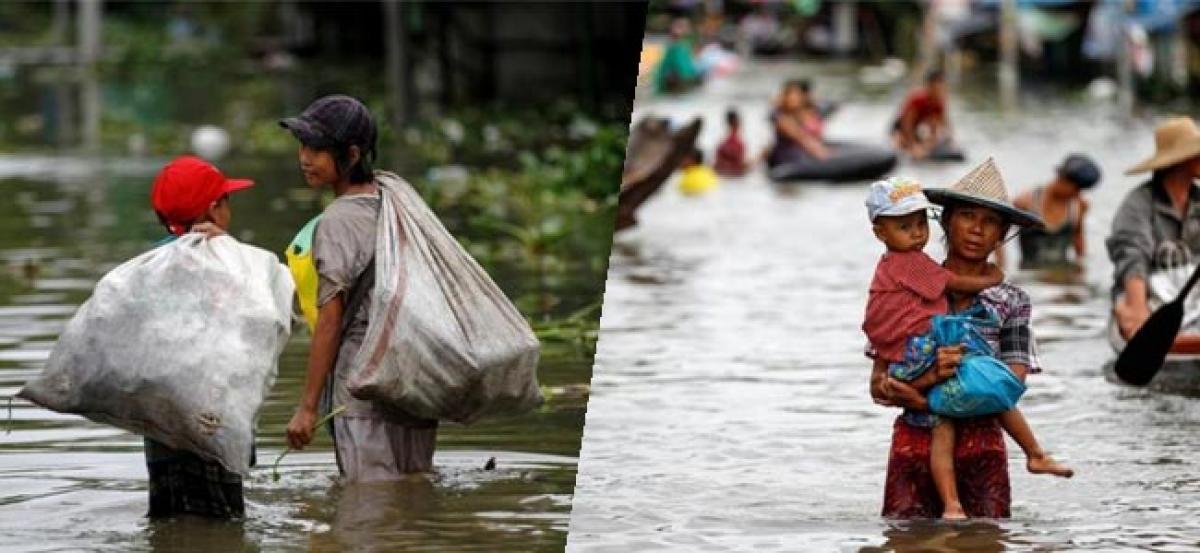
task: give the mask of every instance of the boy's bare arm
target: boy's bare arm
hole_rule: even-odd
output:
[[[996,264],[988,263],[987,270],[983,275],[955,275],[951,277],[947,284],[947,289],[953,292],[970,294],[974,294],[1001,283],[1005,280],[1003,272]]]
[[[340,295],[319,307],[317,324],[311,342],[304,387],[299,407],[286,428],[289,445],[296,449],[301,449],[312,440],[321,396],[328,375],[332,370],[341,339],[341,325],[343,309],[343,299]]]

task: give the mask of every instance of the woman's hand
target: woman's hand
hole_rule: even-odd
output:
[[[890,383],[892,379],[885,374],[874,380],[872,385],[871,394],[873,402],[878,405],[890,407],[897,406],[892,399],[893,393]]]
[[[877,357],[874,362],[872,373],[870,390],[873,402],[881,406],[894,407],[901,407],[924,411],[928,410],[927,401],[919,390],[908,384],[887,376],[887,361]]]
[[[827,160],[832,154],[830,149],[818,140],[814,139],[814,143],[811,152],[813,156],[820,160]]]
[[[890,405],[898,406],[920,411],[928,411],[928,401],[915,387],[891,377],[888,377],[883,385],[886,394],[886,398]]]
[[[293,416],[287,426],[287,440],[290,447],[297,450],[301,450],[312,441],[315,429],[314,428],[317,418],[317,414],[315,409],[300,407]]]
[[[952,377],[956,374],[958,366],[961,364],[965,348],[961,345],[957,345],[938,348],[934,371],[938,382],[944,381]]]

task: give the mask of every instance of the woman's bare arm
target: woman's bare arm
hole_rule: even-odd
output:
[[[1016,363],[1010,363],[1008,365],[1010,369],[1018,379],[1024,382],[1028,374],[1028,366],[1024,364]]]
[[[809,154],[819,159],[826,159],[829,155],[828,150],[821,141],[807,132],[796,122],[785,116],[781,116],[776,118],[776,125],[779,130],[800,145]]]
[[[1084,220],[1088,207],[1088,203],[1083,198],[1079,198],[1079,219],[1075,227],[1074,238],[1073,243],[1076,254],[1076,258],[1080,265],[1082,265],[1085,257],[1086,241],[1084,231]]]

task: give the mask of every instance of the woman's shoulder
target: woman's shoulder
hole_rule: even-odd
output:
[[[1031,306],[1031,300],[1029,294],[1021,288],[1007,281],[986,289],[979,293],[980,299],[995,309],[1002,320],[1017,314],[1023,314],[1027,317]]]

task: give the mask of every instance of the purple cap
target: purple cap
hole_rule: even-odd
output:
[[[356,145],[370,149],[374,148],[377,136],[376,126],[368,109],[357,99],[344,95],[330,95],[318,99],[308,106],[300,115],[283,119],[279,122],[280,126],[289,130],[299,140],[304,143],[319,142],[329,142],[336,144]]]

